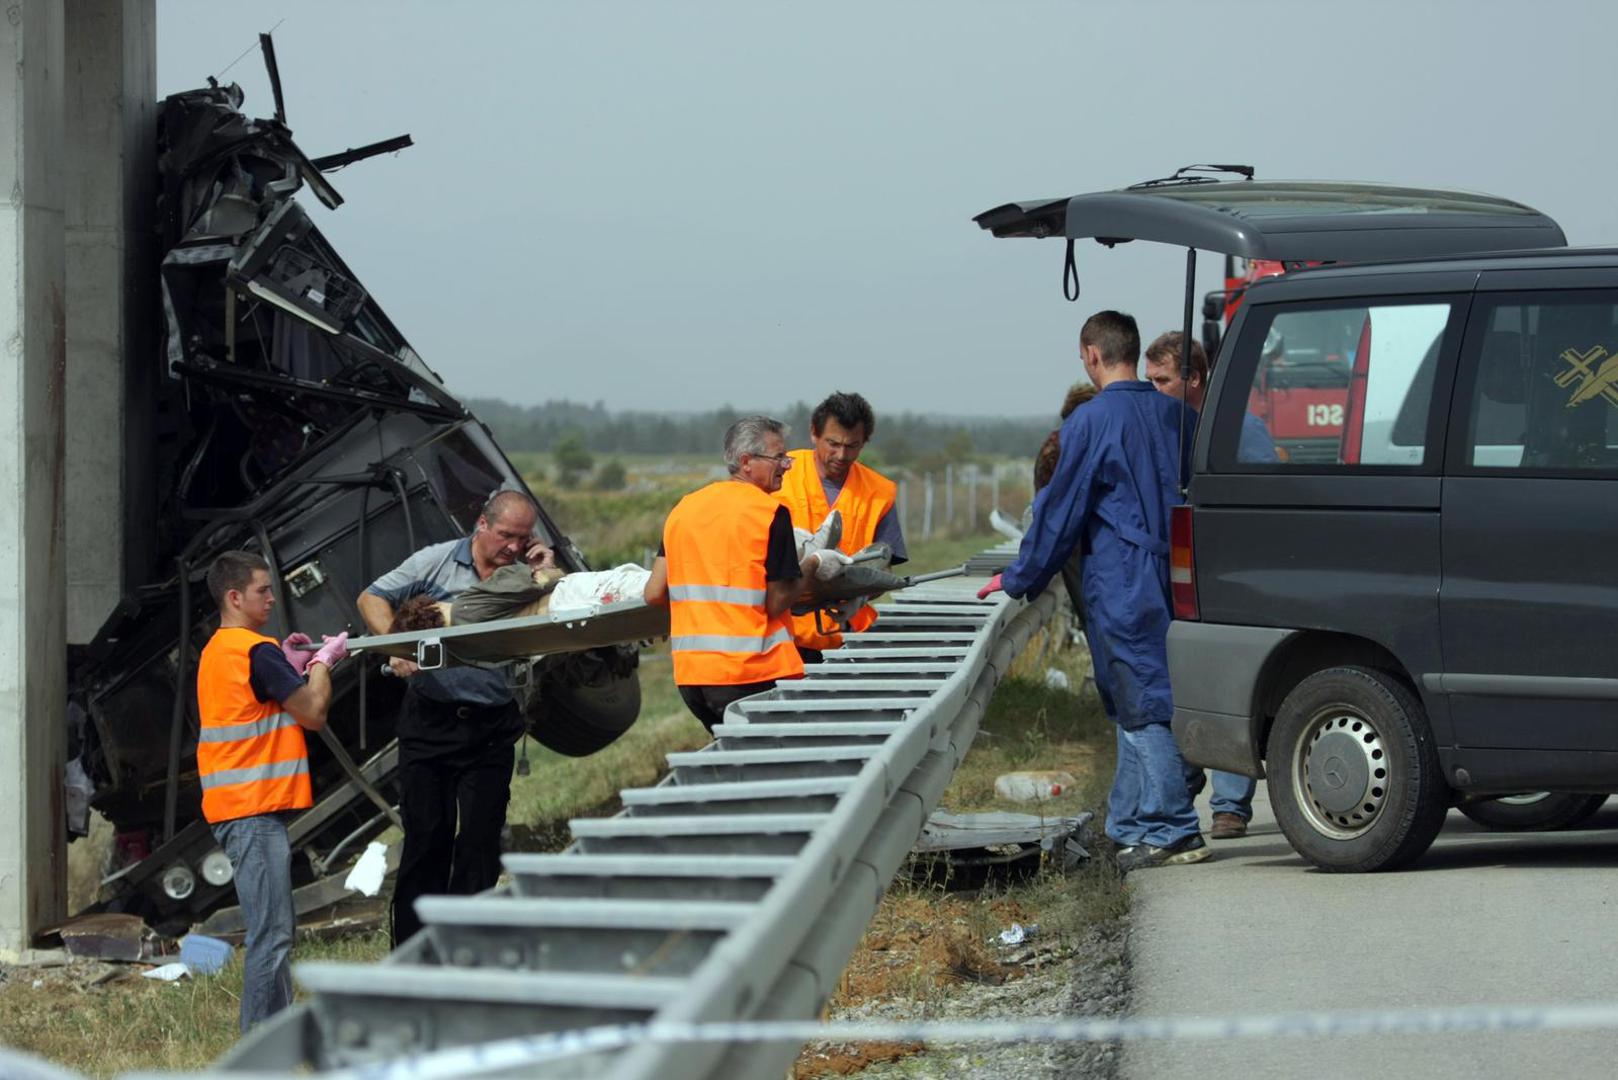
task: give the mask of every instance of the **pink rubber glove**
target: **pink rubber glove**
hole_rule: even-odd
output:
[[[977,598],[981,600],[986,599],[993,593],[1003,590],[1002,575],[998,573],[991,577],[985,586],[977,592]]]
[[[348,655],[347,643],[349,635],[346,631],[335,636],[323,635],[323,644],[320,650],[316,652],[310,662],[323,664],[330,668]]]
[[[307,634],[296,632],[287,636],[280,646],[284,655],[298,675],[303,676],[305,672],[315,653],[306,651],[293,647],[299,645],[306,645],[312,643],[312,639]]]

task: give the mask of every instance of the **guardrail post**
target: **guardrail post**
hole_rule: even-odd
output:
[[[928,473],[924,479],[924,495],[922,531],[924,539],[931,539],[933,531],[934,485],[933,474]]]

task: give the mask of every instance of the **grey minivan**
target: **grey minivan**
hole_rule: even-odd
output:
[[[1372,871],[1406,864],[1432,844],[1450,806],[1531,791],[1573,808],[1567,820],[1618,789],[1618,567],[1608,553],[1618,530],[1618,251],[1569,251],[1555,222],[1522,205],[1475,195],[1349,185],[1287,185],[1246,180],[1150,187],[999,208],[978,218],[998,235],[1066,235],[1070,246],[1075,238],[1148,239],[1289,264],[1289,273],[1250,286],[1219,350],[1195,445],[1186,506],[1177,509],[1171,540],[1176,617],[1169,640],[1177,738],[1189,762],[1267,779],[1274,812],[1294,849],[1319,868]],[[1335,328],[1346,383],[1326,451],[1256,463],[1237,448],[1267,385],[1288,366],[1288,342],[1319,344],[1322,326]]]

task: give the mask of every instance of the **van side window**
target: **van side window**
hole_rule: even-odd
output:
[[[1475,468],[1544,472],[1618,471],[1618,295],[1575,293],[1548,297],[1541,293],[1533,302],[1480,298],[1462,364],[1476,370],[1470,396],[1464,460]]]
[[[1237,437],[1214,435],[1215,467],[1237,471],[1289,471],[1331,466],[1421,466],[1428,458],[1428,422],[1436,369],[1453,307],[1449,301],[1342,306],[1288,305],[1254,325],[1252,312],[1237,347],[1231,379],[1241,379],[1248,391]]]

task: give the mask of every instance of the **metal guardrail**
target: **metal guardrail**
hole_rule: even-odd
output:
[[[668,755],[669,774],[655,787],[625,791],[619,816],[572,821],[574,842],[563,854],[507,854],[510,884],[476,897],[427,897],[417,902],[426,928],[378,965],[301,964],[296,976],[312,997],[246,1037],[209,1075],[281,1076],[364,1066],[443,1049],[618,1023],[804,1019],[814,1017],[832,991],[890,882],[965,753],[996,685],[1029,638],[1055,609],[1054,590],[1030,604],[1005,598],[975,599],[981,581],[968,578],[923,585],[896,595],[875,626],[807,670],[805,678],[732,705],[703,750]],[[635,1079],[779,1076],[800,1049],[796,1042],[725,1043],[650,1043],[578,1056],[540,1075]]]

